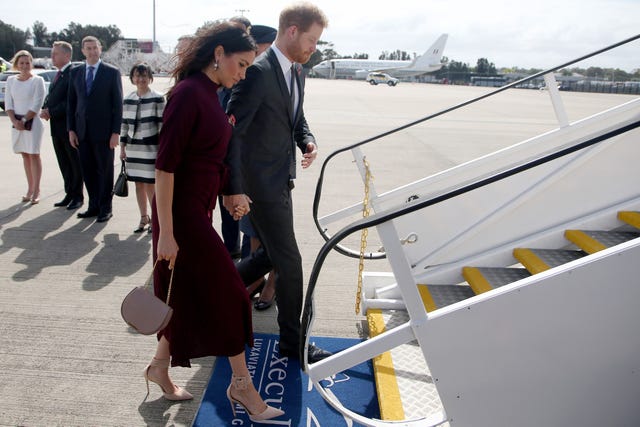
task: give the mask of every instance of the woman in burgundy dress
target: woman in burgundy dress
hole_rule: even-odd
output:
[[[284,414],[280,410],[266,405],[252,383],[245,361],[245,346],[253,343],[250,301],[244,285],[221,239],[212,226],[211,214],[224,181],[225,169],[223,163],[233,128],[218,101],[217,92],[220,87],[231,87],[241,79],[255,58],[256,44],[243,29],[223,21],[198,34],[187,50],[180,55],[179,62],[173,74],[176,84],[170,91],[164,113],[156,165],[156,190],[152,216],[154,260],[159,260],[154,272],[155,294],[165,301],[172,272],[173,276],[169,305],[175,310],[168,326],[158,334],[159,340],[155,356],[144,372],[145,378],[160,385],[165,398],[171,400],[185,400],[193,398],[190,393],[172,383],[168,371],[169,365],[190,367],[190,358],[209,356],[228,356],[233,374],[227,395],[235,414],[234,403],[244,406],[252,421],[266,420]],[[247,213],[238,206],[233,215],[237,218]]]

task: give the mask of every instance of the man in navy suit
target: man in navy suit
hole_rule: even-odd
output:
[[[64,183],[65,197],[60,201],[55,203],[54,207],[65,207],[70,210],[79,209],[83,203],[83,181],[78,150],[70,144],[67,126],[67,99],[70,79],[72,47],[67,41],[55,41],[51,53],[52,64],[58,69],[58,73],[51,84],[41,112],[41,117],[46,120],[50,120],[51,135],[55,153]]]
[[[71,70],[71,80],[69,88],[67,117],[70,143],[79,150],[83,176],[89,199],[88,209],[78,214],[79,218],[97,217],[97,222],[107,222],[112,216],[112,195],[114,172],[114,150],[119,144],[119,135],[121,126],[123,101],[121,76],[119,70],[112,65],[102,62],[100,58],[102,48],[98,39],[92,36],[87,36],[82,41],[82,52],[86,59],[86,63]]]
[[[302,308],[303,279],[302,262],[294,231],[291,191],[296,174],[296,148],[302,151],[302,167],[307,168],[317,156],[317,144],[308,127],[303,111],[304,89],[304,75],[300,64],[306,63],[314,52],[327,22],[324,13],[310,3],[298,3],[285,9],[280,13],[279,28],[274,45],[261,55],[247,71],[246,78],[235,85],[228,106],[230,121],[236,123],[229,147],[227,162],[230,168],[230,181],[224,205],[232,214],[239,205],[250,212],[249,216],[262,244],[261,248],[237,265],[245,284],[250,284],[273,268],[276,272],[276,298],[280,336],[279,349],[280,355],[298,358],[300,347],[300,319]],[[314,346],[309,346],[308,359],[312,363],[326,357],[328,353]]]

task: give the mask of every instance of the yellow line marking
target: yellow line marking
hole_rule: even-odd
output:
[[[630,211],[622,211],[618,213],[618,219],[624,222],[637,228],[640,228],[640,212]]]
[[[424,306],[427,312],[431,312],[437,309],[437,307],[430,293],[426,284],[418,284],[418,289]]]
[[[470,286],[476,295],[489,291],[493,289],[492,285],[488,282],[478,268],[474,267],[464,267],[462,271],[463,276]]]
[[[551,268],[531,250],[526,248],[516,248],[513,252],[514,257],[531,273],[536,274],[547,270]]]
[[[403,408],[398,384],[392,359],[391,353],[388,351],[377,356],[373,359],[374,373],[381,417],[382,420],[404,420],[405,416]],[[371,337],[375,337],[385,331],[385,323],[380,309],[371,309],[367,311],[367,318]]]
[[[607,247],[595,239],[580,230],[565,230],[565,236],[568,240],[572,242],[589,254],[592,254],[602,250],[607,249]]]

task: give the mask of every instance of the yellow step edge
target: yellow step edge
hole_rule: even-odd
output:
[[[426,284],[418,284],[418,289],[424,306],[427,312],[431,312],[437,309],[437,307],[430,293]]]
[[[374,375],[375,379],[381,418],[383,420],[396,421],[405,419],[405,415],[401,399],[399,388],[393,363],[391,353],[388,351],[377,356],[373,359]],[[369,328],[370,336],[375,337],[385,331],[385,325],[381,309],[369,309],[366,316]]]
[[[591,237],[582,231],[578,230],[565,230],[565,238],[566,238],[586,252],[592,254],[602,250],[607,249],[607,247],[595,239]]]
[[[518,260],[531,274],[537,274],[547,270],[551,268],[531,250],[526,248],[516,248],[513,252],[514,258]]]
[[[462,270],[463,276],[470,286],[476,295],[489,291],[493,289],[492,285],[488,282],[478,268],[474,267],[464,267]]]
[[[640,212],[632,211],[622,211],[617,214],[618,219],[632,226],[640,229]]]

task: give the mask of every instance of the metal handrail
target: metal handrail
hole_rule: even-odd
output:
[[[306,349],[306,342],[313,315],[313,296],[321,268],[327,256],[337,245],[341,241],[352,233],[390,221],[394,219],[442,202],[523,172],[594,145],[606,140],[640,127],[640,120],[630,124],[620,127],[588,140],[511,168],[475,182],[463,186],[438,196],[423,200],[418,199],[401,206],[360,219],[341,229],[322,246],[315,261],[312,269],[306,294],[301,324],[301,355]],[[306,370],[306,364],[302,367]]]
[[[329,161],[339,154],[380,139],[426,121],[467,106],[531,80],[589,58],[631,42],[640,39],[640,34],[634,36],[621,41],[573,60],[537,73],[466,101],[385,132],[348,146],[336,150],[326,157],[322,165],[318,179],[313,204],[313,216],[314,222],[319,232],[326,242],[331,241],[331,236],[322,228],[318,218],[318,213],[319,203],[322,191],[325,171]],[[360,252],[355,251],[340,245],[335,245],[335,250],[340,253],[349,257],[358,258],[361,256]],[[369,259],[383,259],[387,256],[382,253],[370,253],[364,254],[364,258]]]

